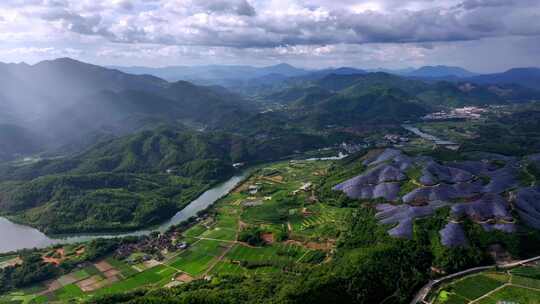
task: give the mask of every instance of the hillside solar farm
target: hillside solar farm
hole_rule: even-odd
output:
[[[430,156],[412,157],[396,149],[386,149],[381,151],[375,151],[361,163],[367,168],[363,173],[334,186],[334,190],[344,192],[349,198],[364,200],[382,199],[386,203],[376,204],[377,213],[376,217],[380,223],[392,227],[388,232],[392,236],[407,238],[413,238],[413,224],[416,219],[434,215],[438,209],[448,207],[447,224],[439,231],[443,245],[451,247],[468,245],[461,223],[466,220],[480,224],[485,231],[497,230],[511,233],[516,231],[516,221],[520,221],[532,228],[540,228],[540,212],[537,202],[540,197],[540,188],[534,185],[534,180],[529,180],[528,165],[532,163],[538,165],[538,154],[520,158],[484,153],[471,154],[465,159],[440,163]]]

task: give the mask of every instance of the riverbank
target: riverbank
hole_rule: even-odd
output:
[[[247,170],[238,175],[235,175],[228,180],[213,187],[207,190],[194,200],[192,201],[168,220],[159,225],[153,227],[125,233],[94,233],[65,235],[47,236],[42,232],[32,227],[15,223],[3,217],[0,217],[0,253],[10,252],[23,249],[38,248],[43,248],[57,244],[74,243],[83,242],[99,238],[118,238],[122,237],[147,235],[155,231],[165,231],[170,227],[178,224],[210,206],[216,201],[228,193],[249,175],[250,170]]]

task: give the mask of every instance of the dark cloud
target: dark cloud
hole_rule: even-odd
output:
[[[100,15],[96,14],[91,15],[87,16],[83,16],[63,9],[57,10],[49,10],[41,14],[40,16],[43,20],[52,21],[60,21],[63,27],[70,31],[81,34],[86,35],[94,35],[111,36],[107,29],[101,26],[102,19]]]
[[[193,3],[197,6],[210,13],[230,13],[235,14],[241,16],[255,16],[256,12],[254,8],[245,0],[232,0],[234,1],[226,0],[198,0]]]
[[[516,4],[516,0],[467,0],[462,2],[459,6],[465,9],[470,10],[480,8],[494,7],[513,6]],[[523,1],[527,1],[525,0],[520,0]]]
[[[129,11],[132,11],[134,8],[134,3],[133,5],[132,1],[127,0],[123,0],[123,1],[118,2],[118,4],[117,4],[119,8]]]

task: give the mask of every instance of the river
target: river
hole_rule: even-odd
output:
[[[403,125],[403,128],[419,136],[424,139],[431,141],[438,145],[457,145],[457,144],[451,141],[445,140],[443,140],[433,135],[424,132],[419,129],[419,128],[408,125]]]
[[[74,243],[86,241],[97,238],[108,238],[147,235],[154,231],[166,231],[170,226],[178,224],[197,214],[198,212],[207,208],[219,199],[227,194],[249,175],[247,171],[239,175],[236,175],[225,182],[218,185],[206,191],[196,199],[191,202],[184,208],[178,212],[170,219],[154,229],[145,229],[127,233],[91,234],[80,234],[76,235],[51,237],[47,236],[38,230],[31,227],[14,223],[5,218],[0,217],[0,253],[29,248],[43,248],[54,244],[63,243]]]

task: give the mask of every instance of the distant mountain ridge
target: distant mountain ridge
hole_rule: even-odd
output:
[[[424,66],[413,71],[405,73],[401,75],[412,77],[432,77],[436,78],[454,76],[454,77],[463,78],[470,77],[478,75],[477,73],[474,73],[460,67],[448,66],[439,65],[435,66]]]
[[[320,79],[331,74],[342,75],[349,75],[382,72],[399,76],[431,80],[464,81],[468,81],[480,84],[516,84],[531,88],[540,90],[538,68],[515,68],[501,73],[485,74],[473,72],[461,67],[441,65],[429,66],[423,66],[419,68],[391,69],[362,69],[344,66],[335,68],[313,69],[306,69],[298,68],[285,63],[264,67],[256,67],[245,65],[219,65],[197,66],[172,66],[159,68],[143,67],[123,67],[117,66],[111,67],[127,73],[142,75],[153,75],[171,81],[186,80],[201,84],[219,84],[230,88],[250,86],[265,84],[269,85],[297,78],[301,80],[312,79]]]
[[[468,79],[469,80],[476,83],[489,84],[518,84],[533,89],[540,90],[540,68],[532,67],[526,68],[514,68],[501,73],[479,75]]]
[[[273,74],[279,74],[288,77],[298,76],[307,73],[306,70],[294,67],[291,65],[282,63],[276,65],[264,67],[256,67],[244,65],[218,65],[196,66],[171,66],[158,68],[134,66],[136,67],[130,67],[112,66],[111,68],[117,69],[127,73],[139,75],[154,75],[170,81],[187,80],[204,80],[231,79],[246,80],[248,79],[262,77]]]

